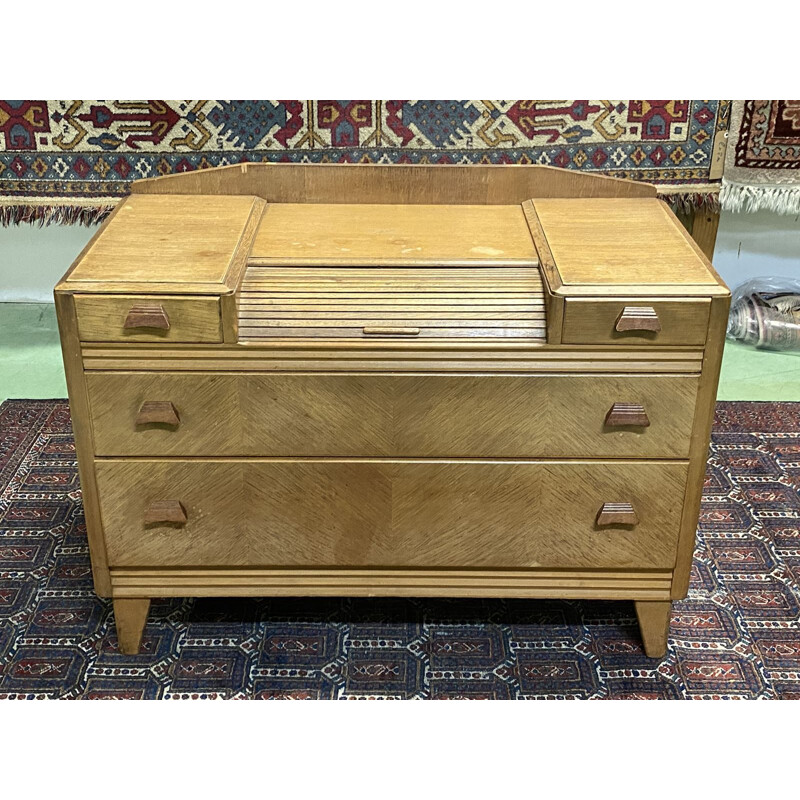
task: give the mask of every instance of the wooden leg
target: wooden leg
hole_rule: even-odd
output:
[[[646,656],[653,658],[662,658],[666,652],[671,610],[671,601],[636,601],[635,605]]]
[[[119,648],[122,653],[133,655],[138,653],[151,602],[149,598],[121,598],[113,600],[114,611]]]

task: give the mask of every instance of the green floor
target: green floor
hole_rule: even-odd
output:
[[[0,303],[0,402],[8,398],[55,398],[66,397],[67,393],[54,306],[49,304]]]
[[[0,303],[0,401],[10,398],[53,398],[66,397],[66,388],[53,305]],[[800,400],[800,354],[785,354],[762,351],[728,342],[725,349],[718,400]]]

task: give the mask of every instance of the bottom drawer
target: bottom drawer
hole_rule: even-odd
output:
[[[603,462],[319,460],[271,460],[235,461],[98,460],[95,465],[110,566],[190,566],[508,568],[632,567],[669,569],[674,565],[687,469],[686,462]],[[636,525],[596,525],[598,513],[603,503],[630,503],[639,519]]]

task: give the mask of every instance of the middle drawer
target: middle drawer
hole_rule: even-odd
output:
[[[310,373],[290,374],[89,372],[87,378],[96,455],[102,456],[332,456],[452,458],[623,457],[687,458],[698,383],[697,376],[657,375],[387,375]]]

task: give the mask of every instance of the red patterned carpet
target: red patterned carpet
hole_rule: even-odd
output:
[[[0,698],[209,697],[246,698],[664,698],[800,698],[800,403],[718,403],[689,598],[674,605],[668,654],[662,661],[647,659],[642,650],[631,602],[411,600],[171,600],[153,603],[141,655],[127,656],[118,653],[110,605],[93,594],[68,407],[66,401],[9,401],[0,406]]]

